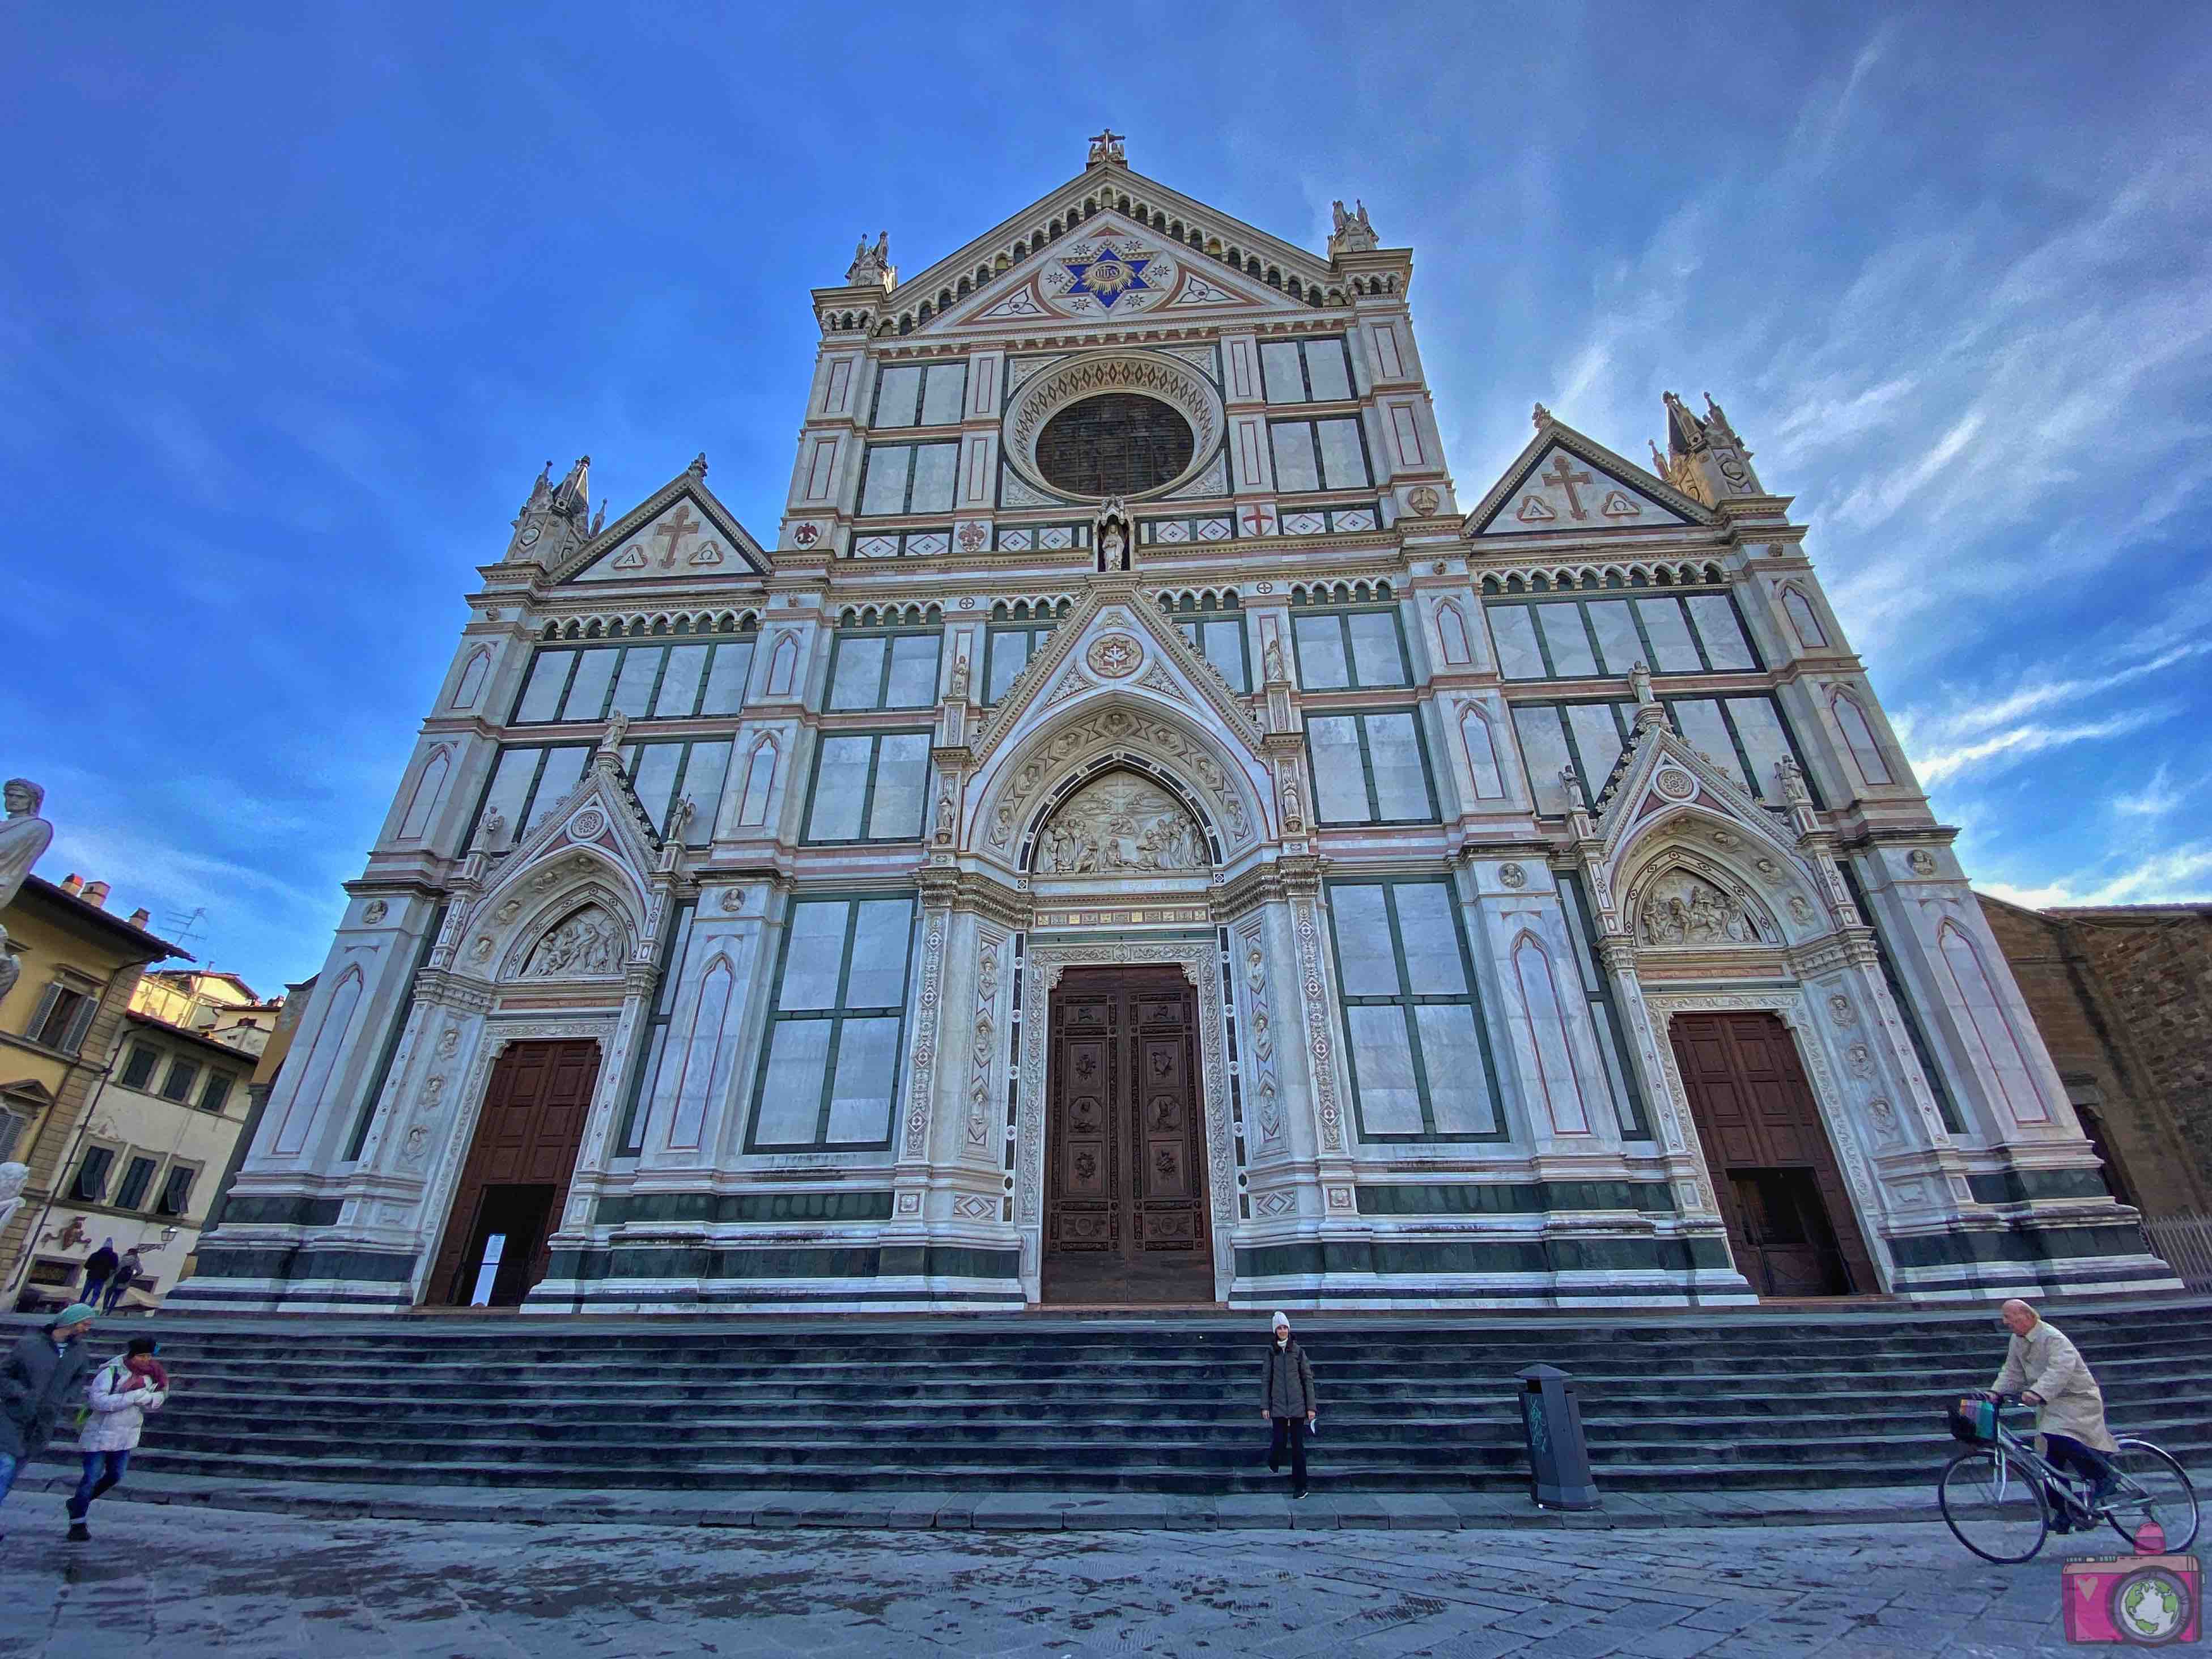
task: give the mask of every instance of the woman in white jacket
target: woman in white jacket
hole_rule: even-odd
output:
[[[159,1409],[167,1397],[168,1378],[155,1356],[158,1345],[150,1338],[132,1339],[126,1353],[110,1361],[95,1373],[88,1389],[88,1410],[78,1444],[82,1461],[82,1477],[67,1507],[70,1522],[69,1541],[88,1541],[91,1535],[86,1522],[90,1502],[122,1481],[131,1451],[139,1444],[145,1413]]]

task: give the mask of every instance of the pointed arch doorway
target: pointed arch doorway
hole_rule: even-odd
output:
[[[1788,1027],[1771,1012],[1676,1012],[1668,1025],[1671,1046],[1714,1185],[1737,1268],[1761,1297],[1799,1297],[1879,1293],[1881,1288],[1816,1102]]]

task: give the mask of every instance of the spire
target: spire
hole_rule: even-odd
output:
[[[1355,211],[1347,213],[1340,198],[1332,204],[1333,228],[1327,250],[1332,260],[1343,252],[1372,252],[1379,246],[1379,240],[1370,222],[1363,201],[1355,199]]]
[[[1674,392],[1663,393],[1668,422],[1669,462],[1666,474],[1671,483],[1712,507],[1730,497],[1762,495],[1762,488],[1750,465],[1751,454],[1718,405],[1706,394],[1707,415],[1699,417]]]
[[[589,517],[589,470],[591,458],[586,455],[580,458],[560,484],[555,489],[549,504],[550,510],[573,520]]]
[[[845,274],[848,286],[879,285],[887,293],[896,285],[896,268],[890,263],[887,231],[882,231],[872,249],[864,235],[857,244],[854,259]]]

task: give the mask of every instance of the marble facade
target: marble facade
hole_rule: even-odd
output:
[[[1109,137],[1077,177],[910,279],[865,239],[844,282],[812,295],[823,338],[778,533],[757,542],[711,492],[704,457],[612,522],[590,508],[588,462],[535,485],[502,557],[483,567],[463,631],[222,1218],[178,1302],[325,1310],[403,1307],[433,1297],[432,1268],[501,1054],[519,1042],[590,1040],[600,1067],[532,1310],[1021,1309],[1041,1297],[1051,992],[1070,968],[1126,963],[1179,970],[1196,988],[1214,1300],[1239,1307],[1690,1306],[1750,1301],[1668,1024],[1716,1009],[1774,1016],[1791,1036],[1880,1283],[1859,1288],[1925,1299],[2171,1284],[2112,1200],[1982,915],[1821,590],[1806,540],[1720,409],[1666,404],[1667,450],[1644,468],[1537,408],[1527,449],[1479,502],[1462,502],[1449,473],[1409,308],[1413,258],[1341,206],[1325,254],[1282,241],[1133,172]],[[793,1011],[824,1009],[855,1076],[825,1085],[819,1130],[778,1116],[805,1060]],[[852,940],[829,1001],[793,989],[822,927]],[[1417,1028],[1425,1062],[1401,1078],[1389,1045]]]

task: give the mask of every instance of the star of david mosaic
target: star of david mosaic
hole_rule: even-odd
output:
[[[1097,299],[1103,308],[1110,310],[1116,301],[1135,293],[1153,291],[1142,274],[1154,256],[1137,252],[1133,247],[1126,254],[1117,252],[1110,243],[1102,243],[1096,253],[1086,258],[1065,259],[1061,263],[1073,279],[1065,296],[1085,295]]]

